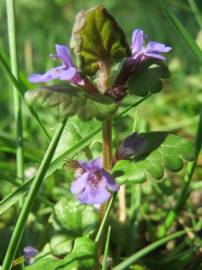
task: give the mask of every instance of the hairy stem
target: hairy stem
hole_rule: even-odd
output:
[[[112,120],[110,117],[103,122],[103,166],[105,170],[109,171],[111,170],[112,160]]]
[[[109,119],[104,120],[102,128],[103,140],[103,168],[108,171],[110,172],[112,164],[112,118],[107,118]],[[105,214],[107,206],[107,203],[105,203],[101,205],[99,213],[100,222],[101,224],[96,237],[96,242],[98,242],[98,247],[97,251],[98,261],[102,254],[103,246],[103,242],[104,236],[103,232],[105,223]],[[111,206],[110,209],[111,211]]]

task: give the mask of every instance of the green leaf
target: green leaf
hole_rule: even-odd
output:
[[[55,235],[51,238],[50,244],[50,248],[51,252],[54,256],[63,256],[70,252],[72,249],[73,242],[73,238],[74,237],[70,236],[60,233],[59,233]]]
[[[61,199],[56,205],[54,209],[52,218],[51,222],[52,222],[54,227],[56,230],[65,231],[69,235],[77,236],[88,235],[94,232],[98,224],[98,217],[97,213],[93,207],[88,205],[84,205],[80,204],[77,200],[74,199],[70,200],[66,198]]]
[[[140,154],[136,156],[133,160],[121,160],[117,162],[113,168],[113,173],[117,180],[117,182],[121,184],[125,182],[133,182],[137,183],[144,182],[148,177],[152,177],[156,179],[161,179],[164,175],[164,170],[166,169],[173,172],[176,172],[182,169],[183,165],[183,160],[192,161],[195,159],[195,150],[192,142],[186,139],[180,137],[176,135],[163,132],[150,132],[139,134],[146,139],[146,143]]]
[[[118,59],[122,59],[130,54],[130,50],[125,37],[124,33],[115,20],[102,5],[97,7],[84,11],[79,12],[75,19],[75,23],[73,29],[71,41],[71,46],[74,48],[77,59],[78,65],[81,71],[88,75],[92,75],[97,72],[101,65],[105,65],[110,66]]]
[[[109,116],[115,113],[118,107],[110,97],[107,97],[100,94],[88,95],[82,90],[80,88],[70,85],[57,85],[55,86],[45,87],[35,90],[31,90],[27,92],[25,97],[29,104],[38,104],[43,107],[52,107],[57,108],[59,117],[66,117],[71,116],[77,114],[81,120],[89,120],[94,117],[99,120],[103,120]]]
[[[38,254],[35,263],[30,266],[26,267],[26,270],[42,270],[46,269],[51,270],[92,270],[94,265],[95,265],[95,256],[96,246],[94,242],[95,241],[93,241],[87,237],[76,238],[75,243],[72,252],[65,256],[64,259],[58,259],[49,254],[51,253],[49,252],[42,252],[42,254]]]
[[[165,79],[169,77],[169,72],[167,66],[161,61],[155,60],[151,60],[146,62],[141,65],[135,70],[134,74],[131,78],[128,83],[128,90],[130,94],[144,97],[151,93],[153,93],[151,94],[157,93],[161,90],[163,86],[162,79]]]

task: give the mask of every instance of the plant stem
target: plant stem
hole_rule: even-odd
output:
[[[105,170],[109,171],[111,170],[112,160],[112,120],[110,117],[103,122],[103,166]]]
[[[38,170],[25,201],[18,219],[11,238],[4,260],[2,268],[2,270],[10,270],[12,265],[12,262],[14,258],[21,239],[25,226],[27,219],[37,195],[45,175],[53,156],[66,123],[66,118],[59,126],[54,135],[51,141],[45,154]]]
[[[105,170],[110,172],[112,164],[112,119],[111,117],[105,120],[104,120],[102,128],[103,142],[103,167]],[[106,203],[105,203],[101,205],[99,212],[99,217],[101,224],[98,231],[98,234],[101,228],[101,232],[103,231],[105,226],[104,225],[102,226],[104,218],[107,205]],[[98,243],[97,253],[98,261],[102,254],[103,244],[103,237],[100,237],[101,235],[101,233],[100,233]]]
[[[15,87],[16,86],[13,86],[14,108],[16,136],[16,152],[17,174],[17,180],[20,180],[20,182],[24,182],[24,168],[23,147],[23,137],[22,116],[21,99]],[[16,37],[15,16],[15,4],[14,0],[6,0],[7,13],[8,33],[9,43],[9,47],[11,63],[11,70],[17,80],[19,76],[18,71],[18,66],[16,48]]]
[[[112,118],[107,118],[109,119],[104,120],[102,129],[103,137],[103,168],[108,171],[110,172],[112,164]],[[100,210],[100,220],[104,219],[103,218],[106,207],[106,204],[102,204]]]
[[[113,270],[120,270],[129,269],[130,264],[131,265],[146,255],[150,253],[154,250],[163,245],[169,241],[173,240],[182,236],[187,232],[184,230],[175,233],[162,239],[158,240],[142,249],[137,252],[118,265],[113,268]]]
[[[185,176],[184,183],[183,187],[179,196],[176,203],[176,206],[167,213],[166,219],[164,223],[159,229],[157,234],[159,238],[160,238],[166,235],[167,231],[172,225],[173,223],[176,219],[179,212],[183,207],[188,197],[189,193],[189,189],[192,178],[197,162],[199,154],[202,144],[202,139],[201,141],[202,135],[202,107],[201,109],[198,124],[196,136],[195,140],[196,156],[195,161],[188,164],[187,173]]]
[[[126,220],[126,200],[125,195],[126,191],[125,189],[125,185],[121,185],[119,191],[118,195],[119,201],[119,219],[120,223],[124,223]]]

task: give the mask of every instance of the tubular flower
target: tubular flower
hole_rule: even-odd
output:
[[[102,204],[110,198],[112,192],[118,191],[119,187],[115,182],[112,176],[106,171],[102,167],[102,160],[99,158],[88,162],[78,161],[79,166],[76,171],[76,180],[72,182],[71,188],[71,192],[75,195],[80,202],[86,204]]]
[[[51,69],[46,72],[47,73],[41,74],[33,74],[29,76],[29,81],[33,83],[37,83],[50,81],[51,80],[58,79],[64,81],[68,81],[74,83],[74,84],[83,85],[83,81],[80,75],[80,74],[76,68],[73,64],[72,59],[69,48],[67,46],[56,44],[55,49],[56,47],[56,54],[49,56],[53,59],[58,59],[61,61],[62,65]]]
[[[145,43],[146,38],[147,40],[147,35],[144,34],[143,30],[139,29],[137,29],[133,32],[132,37],[132,44],[131,48],[132,52],[132,59],[138,61],[136,62],[141,62],[149,58],[154,58],[162,60],[163,60],[166,58],[161,54],[169,52],[172,48],[164,45],[164,44],[153,41],[151,41],[146,44]]]

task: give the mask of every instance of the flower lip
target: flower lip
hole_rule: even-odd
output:
[[[56,44],[55,49],[56,47],[56,54],[52,55],[49,56],[54,59],[59,58],[62,64],[62,65],[51,69],[46,72],[43,74],[33,74],[29,76],[29,81],[33,83],[40,83],[47,82],[51,80],[58,79],[64,81],[69,81],[75,84],[81,85],[85,84],[79,72],[73,64],[72,59],[69,48],[67,46]]]
[[[112,176],[106,171],[102,168],[102,159],[99,158],[88,162],[80,161],[78,162],[83,170],[85,170],[85,172],[74,180],[71,185],[71,191],[77,198],[81,203],[88,204],[101,204],[103,203],[110,198],[112,192],[118,191],[119,187],[115,182]]]

